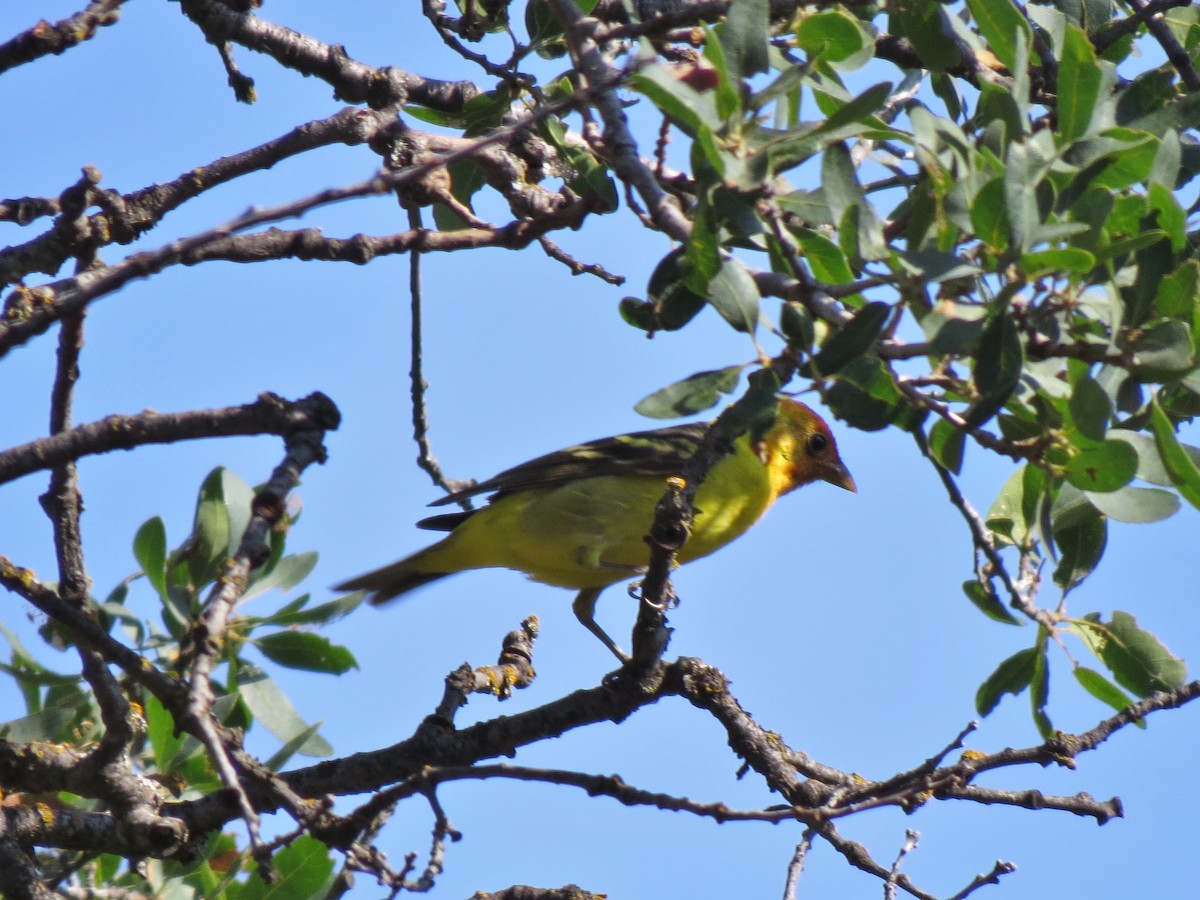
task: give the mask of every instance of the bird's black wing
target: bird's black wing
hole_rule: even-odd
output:
[[[560,484],[585,478],[623,474],[676,475],[695,452],[711,425],[707,422],[697,422],[600,439],[566,448],[518,465],[473,486],[434,501],[430,506],[442,506],[484,493],[500,496],[508,492]],[[443,530],[458,513],[428,518],[429,527]]]

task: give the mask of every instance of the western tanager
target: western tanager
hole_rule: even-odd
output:
[[[596,440],[539,457],[430,504],[440,506],[482,493],[493,492],[486,507],[434,516],[416,523],[419,527],[450,532],[444,539],[397,562],[344,582],[336,589],[370,591],[372,604],[384,603],[430,581],[465,570],[500,566],[526,573],[534,581],[579,590],[573,607],[577,618],[623,661],[626,656],[593,619],[596,601],[604,587],[644,572],[650,555],[645,539],[668,476],[678,475],[712,424],[693,423]],[[819,479],[855,492],[854,481],[841,460],[827,424],[802,402],[780,400],[773,425],[757,440],[742,434],[731,452],[717,460],[696,492],[693,528],[676,559],[681,564],[712,553],[748,530],[782,494]]]

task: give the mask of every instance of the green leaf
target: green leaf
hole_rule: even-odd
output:
[[[1028,648],[1018,652],[1000,663],[993,673],[981,684],[976,694],[975,703],[977,712],[983,717],[991,713],[995,708],[1004,694],[1018,695],[1028,687],[1034,676],[1037,662],[1041,655],[1036,648]]]
[[[333,643],[323,636],[308,631],[286,630],[256,638],[252,641],[266,657],[279,664],[291,668],[336,674],[343,674],[353,668],[358,668],[357,662],[349,650]]]
[[[651,333],[661,330],[674,331],[684,327],[708,302],[704,296],[693,291],[687,285],[683,263],[684,251],[678,247],[666,255],[658,264],[650,277],[647,290],[648,300],[644,301],[628,297],[620,302],[620,314],[629,324]]]
[[[1039,629],[1038,639],[1035,646],[1036,651],[1033,674],[1030,683],[1031,690],[1030,695],[1032,717],[1043,739],[1048,740],[1054,735],[1054,728],[1046,712],[1049,692],[1049,666],[1045,655],[1046,637],[1044,629]]]
[[[1016,545],[1025,545],[1031,532],[1039,519],[1039,510],[1046,477],[1042,469],[1026,464],[1017,469],[1006,481],[988,513],[986,524],[998,536]]]
[[[37,712],[0,723],[0,740],[18,743],[27,743],[37,741],[61,742],[68,737],[64,732],[75,718],[75,710],[56,707],[48,707]]]
[[[735,81],[768,71],[768,48],[770,5],[768,0],[739,0],[730,5],[725,24],[720,32],[720,42],[729,64],[731,78]]]
[[[753,277],[742,263],[733,257],[726,257],[708,287],[710,301],[720,314],[735,330],[751,334],[756,330],[759,318],[759,305],[761,297]]]
[[[1090,443],[1083,447],[1074,447],[1065,468],[1065,474],[1069,483],[1082,490],[1096,492],[1114,491],[1128,484],[1135,476],[1138,465],[1137,453],[1127,442],[1119,440],[1108,440],[1098,443]]]
[[[1084,31],[1074,25],[1068,24],[1065,29],[1061,59],[1059,60],[1057,121],[1060,145],[1066,145],[1087,133],[1092,121],[1104,76],[1097,63],[1093,46]]]
[[[712,206],[709,201],[710,191],[702,190],[695,208],[692,229],[684,248],[681,266],[686,286],[692,291],[707,297],[709,285],[720,269],[722,262],[719,229]],[[705,161],[696,158],[696,143],[693,148],[693,165],[703,172]]]
[[[1190,321],[1200,305],[1200,261],[1188,259],[1176,271],[1162,280],[1159,285],[1155,301],[1155,308],[1161,315]]]
[[[1013,625],[1022,625],[1020,621],[1012,615],[996,595],[995,591],[975,580],[963,581],[962,587],[965,594],[974,606],[990,618],[1001,623]]]
[[[636,404],[634,408],[639,414],[652,418],[672,418],[691,415],[710,408],[718,402],[721,394],[729,394],[736,387],[743,365],[736,365],[717,370],[699,372],[648,395]]]
[[[283,627],[302,625],[323,625],[341,618],[354,611],[364,601],[366,594],[360,590],[310,608],[304,608],[308,594],[267,618],[263,622]]]
[[[688,135],[694,138],[702,127],[717,132],[723,127],[724,122],[717,109],[714,91],[698,91],[676,76],[676,69],[656,62],[635,74],[628,80],[631,87],[649,98],[659,110]]]
[[[854,275],[841,249],[824,235],[808,229],[802,229],[797,233],[800,244],[816,278],[824,284],[845,284],[853,281]]]
[[[815,373],[824,376],[835,374],[850,362],[868,351],[882,332],[891,311],[891,305],[881,301],[873,301],[858,311],[852,319],[826,339],[821,349],[811,361]]]
[[[831,145],[821,159],[821,185],[834,222],[841,224],[847,211],[852,207],[863,202],[865,194],[857,179],[855,168],[847,146],[841,142]]]
[[[1068,247],[1038,251],[1022,254],[1020,261],[1020,270],[1027,278],[1032,279],[1055,273],[1085,274],[1093,269],[1096,263],[1096,257],[1086,250]]]
[[[890,257],[890,249],[884,237],[884,225],[871,204],[864,200],[847,208],[838,228],[839,237],[844,251],[848,256],[856,261],[860,260],[875,261]]]
[[[853,359],[840,370],[834,383],[828,388],[825,397],[827,403],[837,416],[856,428],[869,431],[879,430],[893,424],[908,431],[920,424],[923,415],[909,406],[900,393],[890,370],[876,355],[864,354]]]
[[[1074,384],[1069,401],[1069,409],[1073,425],[1086,437],[1097,441],[1105,439],[1108,422],[1112,414],[1112,402],[1104,388],[1092,377],[1084,376]]]
[[[923,65],[932,71],[942,72],[957,65],[961,60],[953,26],[947,18],[946,6],[926,0],[894,0],[888,6],[890,13],[889,33],[903,35],[911,41]]]
[[[968,427],[977,428],[989,420],[1006,402],[1019,383],[1023,362],[1023,351],[1017,326],[1006,308],[997,312],[985,326],[981,334],[973,379],[980,398],[965,417]]]
[[[619,301],[618,310],[622,320],[633,327],[645,331],[650,335],[659,330],[658,309],[656,304],[651,301],[643,300],[636,297],[626,296]]]
[[[242,602],[276,588],[285,593],[305,579],[319,561],[317,552],[309,552],[292,554],[282,558],[264,577],[252,581],[242,597]]]
[[[1054,581],[1066,593],[1076,587],[1093,571],[1103,555],[1107,538],[1107,523],[1102,513],[1090,504],[1082,504],[1072,508],[1071,516],[1054,521],[1053,538],[1059,550],[1059,562],[1053,574]]]
[[[873,49],[873,42],[857,20],[840,9],[817,13],[801,19],[795,33],[796,43],[810,56],[831,64],[840,64],[844,68],[856,68],[858,59]]]
[[[270,884],[264,881],[259,871],[255,870],[243,885],[238,900],[281,900],[324,896],[332,881],[334,864],[328,846],[308,835],[303,835],[275,854],[272,860],[276,876]]]
[[[998,177],[983,185],[976,194],[970,210],[971,226],[980,240],[990,248],[999,251],[1009,248],[1009,222],[1004,200],[1005,194],[1005,183],[1003,177]]]
[[[568,51],[562,28],[552,10],[548,0],[529,0],[525,13],[525,25],[531,47],[543,58],[551,59],[563,57]]]
[[[1194,368],[1194,362],[1191,331],[1188,325],[1178,320],[1161,322],[1139,336],[1129,347],[1133,354],[1130,370],[1140,381],[1162,382],[1184,376]]]
[[[1181,444],[1177,440],[1174,428],[1155,397],[1150,404],[1150,427],[1153,433],[1164,468],[1181,495],[1196,508],[1200,509],[1200,470]]]
[[[829,114],[825,122],[813,134],[818,134],[837,131],[854,123],[860,123],[872,116],[882,108],[892,91],[892,82],[882,82],[870,86],[857,96],[839,106]]]
[[[193,585],[198,587],[213,581],[227,556],[230,543],[230,524],[224,496],[223,483],[224,467],[217,467],[208,474],[201,486],[195,511],[193,531],[189,541],[188,565]]]
[[[133,546],[133,553],[148,581],[160,597],[166,597],[166,548],[167,542],[165,526],[161,518],[156,516],[144,522],[136,534]]]
[[[43,667],[27,649],[16,634],[0,620],[0,634],[9,644],[12,651],[12,662],[23,670],[42,671]]]
[[[945,419],[938,419],[930,430],[928,442],[930,452],[936,462],[944,469],[956,475],[961,472],[965,442],[965,432]]]
[[[251,519],[255,492],[242,478],[232,471],[222,468],[221,485],[222,496],[229,522],[229,531],[230,539],[226,552],[231,555],[235,552]]]
[[[1165,233],[1159,229],[1152,229],[1129,237],[1113,241],[1106,246],[1097,247],[1095,253],[1098,262],[1101,263],[1126,257],[1161,241],[1165,238]]]
[[[263,762],[267,769],[277,772],[312,739],[319,739],[318,732],[322,723],[318,722],[311,725],[299,733]]]
[[[705,42],[702,51],[703,58],[711,64],[716,76],[715,88],[712,92],[715,98],[718,115],[723,122],[732,124],[741,118],[742,84],[733,61],[728,59],[721,41],[710,36]],[[696,137],[700,138],[712,136],[701,130]],[[725,27],[721,26],[716,31],[723,31]]]
[[[1016,72],[1017,40],[1020,35],[1027,47],[1032,43],[1032,32],[1028,22],[1012,0],[967,0],[968,7],[990,49],[1010,72]]]
[[[1183,661],[1175,656],[1155,635],[1141,628],[1130,613],[1115,610],[1109,623],[1104,623],[1096,613],[1084,618],[1093,634],[1093,641],[1098,656],[1108,667],[1119,684],[1141,698],[1157,691],[1169,691],[1180,687],[1187,681],[1187,668]]]
[[[1086,492],[1087,499],[1098,509],[1110,518],[1123,522],[1138,524],[1159,521],[1169,517],[1180,509],[1180,500],[1176,494],[1162,489],[1126,486],[1114,491],[1101,493]]]
[[[805,79],[808,74],[808,67],[801,65],[788,65],[778,76],[765,87],[753,94],[748,102],[749,107],[755,111],[760,111],[774,100],[786,95],[796,96],[800,85]]]
[[[971,277],[983,272],[978,266],[955,254],[929,250],[917,250],[897,254],[898,261],[908,270],[929,283],[940,283],[945,281]]]
[[[262,670],[254,666],[243,666],[238,671],[239,694],[248,709],[274,736],[286,743],[309,728],[277,684],[268,678]],[[334,749],[318,735],[311,738],[297,751],[303,755],[322,757],[331,755]]]
[[[814,324],[812,316],[807,309],[800,304],[793,301],[788,301],[782,304],[780,316],[780,328],[787,340],[791,349],[795,351],[807,353],[811,348],[815,338]]]
[[[1169,200],[1173,200],[1173,192],[1179,177],[1181,157],[1181,146],[1178,131],[1170,128],[1160,133],[1160,144],[1149,177],[1151,186],[1156,184],[1163,189],[1163,196]]]
[[[1078,682],[1088,693],[1118,711],[1123,710],[1133,703],[1132,699],[1102,674],[1085,666],[1077,665],[1073,671]],[[1138,719],[1134,723],[1142,728],[1146,728],[1144,720]]]
[[[1157,225],[1166,232],[1173,251],[1178,253],[1186,247],[1188,241],[1187,234],[1187,216],[1174,193],[1162,184],[1152,183],[1147,194],[1148,208],[1155,217]]]
[[[147,724],[146,735],[154,754],[155,766],[161,771],[165,771],[165,765],[174,756],[182,742],[182,735],[175,736],[175,724],[173,718],[154,694],[147,694],[144,703],[144,713]]]
[[[1004,197],[1012,249],[1024,254],[1034,244],[1038,236],[1042,222],[1037,199],[1037,191],[1046,171],[1046,162],[1032,142],[1015,142],[1009,145],[1005,160],[1004,187]]]
[[[1108,434],[1108,438],[1123,440],[1130,444],[1138,455],[1139,463],[1137,477],[1152,484],[1173,487],[1174,483],[1162,462],[1161,455],[1153,435],[1130,431],[1122,428],[1112,428]],[[1200,463],[1200,448],[1182,446],[1194,462]]]

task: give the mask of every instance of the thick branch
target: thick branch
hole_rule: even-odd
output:
[[[921,765],[905,791],[894,779],[874,783],[843,772],[837,780],[843,787],[831,790],[797,778],[793,752],[777,735],[760,727],[730,694],[722,674],[698,660],[682,659],[667,665],[655,685],[620,681],[572,694],[537,709],[482,722],[457,732],[433,718],[425,720],[411,738],[385,749],[357,754],[278,776],[298,796],[343,795],[373,791],[419,775],[427,766],[464,767],[484,759],[512,755],[518,748],[558,736],[574,728],[605,721],[619,722],[636,710],[668,696],[682,696],[716,716],[728,731],[732,748],[789,800],[789,807],[778,809],[778,818],[792,818],[818,825],[871,803],[913,807],[929,797],[971,800],[984,803],[1013,802],[1026,808],[1057,808],[1099,819],[1120,814],[1119,802],[1101,803],[1080,794],[1073,798],[1050,798],[1033,791],[1005,793],[968,785],[979,772],[1016,765],[1070,764],[1076,755],[1095,748],[1115,731],[1156,710],[1175,708],[1200,697],[1200,680],[1174,691],[1157,693],[1080,735],[1059,735],[1039,746],[987,755],[966,753],[959,762],[930,771]],[[239,814],[231,792],[224,791],[193,801],[168,804],[163,813],[180,817],[192,835],[208,833]],[[276,808],[252,783],[246,785],[258,811]],[[696,811],[716,816],[716,809],[702,806]],[[615,794],[622,793],[616,784],[609,784]],[[878,794],[886,786],[887,797]]]
[[[149,411],[136,415],[112,415],[104,419],[0,452],[0,483],[86,456],[150,444],[158,444],[203,438],[271,434],[285,436],[306,430],[334,428],[339,417],[337,409],[325,395],[317,393],[294,403],[267,392],[254,403],[241,406],[179,413],[160,413]]]
[[[216,45],[231,41],[272,57],[281,65],[303,74],[318,77],[331,85],[342,100],[351,103],[364,103],[379,110],[400,103],[413,102],[446,112],[459,112],[466,101],[480,92],[470,81],[444,81],[424,78],[393,67],[377,68],[351,59],[341,45],[331,45],[246,13],[239,14],[217,0],[183,0],[181,6],[185,14],[202,30],[209,41]]]

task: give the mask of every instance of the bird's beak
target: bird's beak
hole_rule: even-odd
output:
[[[819,478],[829,483],[857,494],[856,483],[851,475],[839,459],[825,464],[821,467]]]

